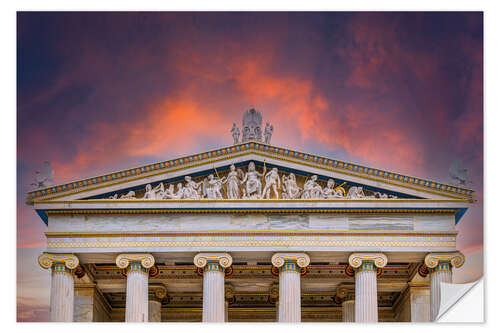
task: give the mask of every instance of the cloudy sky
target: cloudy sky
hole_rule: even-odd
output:
[[[483,17],[481,13],[41,13],[17,13],[17,277],[18,321],[47,321],[51,276],[37,265],[36,258],[44,250],[46,226],[24,202],[35,172],[48,159],[55,170],[55,182],[60,183],[232,144],[230,131],[233,121],[240,122],[243,111],[251,107],[261,110],[265,119],[274,125],[273,144],[448,183],[448,169],[453,160],[460,160],[468,170],[478,201],[459,222],[458,248],[468,257],[466,265],[455,272],[455,282],[472,281],[482,275],[483,229]]]

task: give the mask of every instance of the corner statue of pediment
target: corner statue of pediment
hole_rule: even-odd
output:
[[[262,169],[257,169],[254,162],[250,161],[247,166],[238,168],[233,164],[221,175],[214,167],[214,173],[209,174],[203,178],[187,176],[181,181],[166,183],[161,182],[154,186],[148,183],[142,190],[130,191],[121,195],[115,194],[106,198],[118,200],[206,200],[257,200],[280,199],[290,200],[305,199],[317,200],[336,199],[397,199],[394,195],[371,191],[360,186],[348,186],[345,182],[337,184],[334,179],[319,180],[317,175],[299,176],[289,172],[281,171],[274,167],[269,170],[264,163]]]

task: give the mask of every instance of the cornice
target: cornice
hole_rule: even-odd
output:
[[[451,197],[472,199],[474,191],[429,180],[422,179],[342,161],[288,149],[255,142],[247,142],[239,144],[179,158],[120,171],[41,189],[28,192],[28,202],[38,198],[54,198],[70,194],[80,193],[84,191],[141,179],[197,166],[238,157],[253,153],[254,154],[279,160],[289,161],[296,164],[310,166],[343,174],[408,188],[420,191]]]

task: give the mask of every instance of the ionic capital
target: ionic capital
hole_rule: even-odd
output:
[[[294,261],[298,266],[302,268],[307,267],[310,263],[310,257],[305,253],[275,253],[272,257],[271,259],[272,265],[278,268],[282,267],[285,263],[285,261]]]
[[[361,266],[363,262],[373,262],[376,267],[381,268],[387,265],[388,259],[386,255],[382,253],[352,253],[349,257],[348,261],[350,266],[354,267],[352,268],[357,268]]]
[[[463,265],[465,261],[465,256],[459,251],[454,252],[434,253],[430,253],[426,255],[424,261],[425,265],[429,268],[434,268],[441,262],[450,262],[453,267],[458,268]]]
[[[231,266],[232,264],[232,257],[227,253],[198,253],[194,258],[194,263],[196,267],[203,268],[206,266],[209,261],[214,261],[218,263],[222,268],[227,268]]]
[[[167,290],[165,286],[162,284],[150,284],[149,287],[149,289],[153,296],[155,297],[159,300],[161,300],[165,298],[167,294]]]
[[[341,286],[337,287],[336,294],[334,298],[335,303],[340,304],[346,301],[349,301],[354,299],[354,291],[352,287],[350,288],[344,285],[339,285]]]
[[[38,262],[41,267],[45,269],[48,269],[52,267],[54,263],[63,263],[67,268],[72,270],[76,268],[79,264],[79,258],[72,254],[46,253],[42,253],[38,258]]]
[[[121,254],[116,257],[116,265],[120,268],[125,269],[123,268],[127,268],[131,262],[140,262],[143,267],[147,269],[151,268],[154,265],[155,261],[154,257],[150,254],[144,253],[133,253],[129,254]]]

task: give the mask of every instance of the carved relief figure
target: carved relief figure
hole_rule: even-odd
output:
[[[266,122],[266,125],[264,133],[265,141],[265,143],[269,144],[274,130],[273,126]]]
[[[164,199],[164,187],[163,183],[159,183],[156,187],[153,188],[151,184],[147,184],[145,189],[145,193],[143,199],[146,200],[160,200]]]
[[[226,184],[227,182],[227,198],[230,199],[239,199],[240,197],[240,193],[239,186],[243,177],[244,177],[243,173],[240,169],[236,169],[233,163],[230,167],[230,171],[227,177]]]
[[[327,186],[323,189],[323,193],[324,198],[329,199],[339,198],[343,198],[344,197],[343,193],[341,189],[336,189],[335,187],[335,183],[333,179],[329,179],[327,183]]]
[[[134,191],[130,191],[126,194],[124,194],[120,196],[120,199],[136,199],[135,194],[135,192]]]
[[[348,199],[361,199],[365,198],[365,195],[363,191],[362,187],[360,187],[352,186],[349,190],[346,197]]]
[[[277,168],[273,168],[270,172],[266,174],[265,179],[266,184],[265,185],[263,192],[263,197],[265,196],[266,199],[270,199],[270,193],[272,187],[275,197],[277,200],[279,197],[277,189],[282,187],[281,186],[280,180],[279,176]]]
[[[301,199],[316,199],[321,198],[322,194],[322,189],[320,185],[316,182],[317,178],[317,175],[315,175],[311,176],[311,179],[310,179],[305,182],[303,191]]]
[[[237,127],[235,123],[233,123],[233,126],[231,130],[232,135],[233,139],[233,144],[237,144],[239,141],[240,131],[238,127]]]
[[[285,199],[299,199],[301,190],[298,186],[296,182],[296,178],[294,174],[290,173],[291,174],[287,177],[286,175],[283,175],[283,187],[282,198]]]
[[[225,179],[225,177],[221,178],[216,177],[215,178],[213,174],[210,174],[204,181],[204,195],[206,195],[207,199],[222,199],[222,185]]]
[[[245,183],[244,192],[244,198],[261,199],[262,185],[260,178],[266,173],[266,168],[265,166],[262,174],[256,171],[254,162],[250,162],[248,167],[248,171],[245,175],[241,183]]]
[[[186,198],[194,200],[198,200],[202,197],[200,197],[201,187],[201,182],[198,183],[194,182],[190,176],[185,176],[185,178],[186,184],[184,189],[185,195]]]

